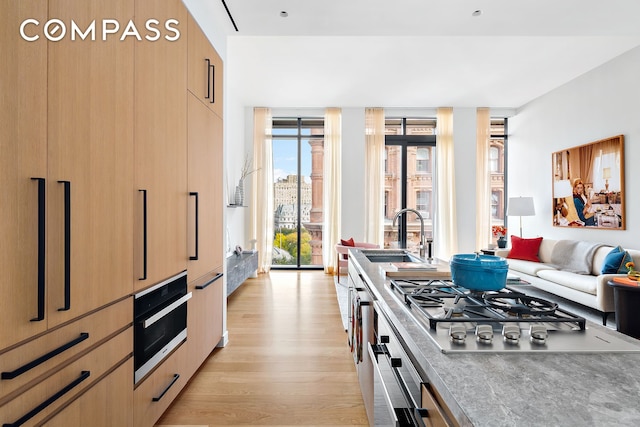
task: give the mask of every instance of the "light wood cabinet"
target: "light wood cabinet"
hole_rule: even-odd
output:
[[[115,0],[107,2],[80,0],[0,1],[0,57],[12,59],[0,62],[0,114],[0,173],[5,195],[0,206],[0,296],[0,367],[4,376],[14,377],[0,381],[0,422],[13,423],[44,402],[50,401],[27,422],[53,426],[84,424],[88,416],[106,425],[153,425],[222,337],[223,279],[214,280],[209,286],[201,286],[223,269],[223,179],[222,62],[179,0]],[[134,390],[131,353],[133,349],[131,295],[187,268],[194,297],[189,303],[188,339]],[[150,17],[162,23],[175,18],[181,35],[177,41],[119,38],[131,18],[140,31]],[[96,19],[96,40],[71,40],[70,34],[55,42],[47,41],[42,26],[53,17],[69,25],[73,20],[83,29]],[[27,30],[41,38],[31,43],[20,38],[19,24],[29,17],[40,22]],[[121,32],[102,40],[100,19],[118,20]],[[191,32],[196,46],[201,46],[201,53],[191,50]],[[209,80],[210,97],[204,93]],[[50,398],[65,389],[58,399]]]
[[[43,21],[47,19],[47,1],[28,2],[6,1],[0,2],[0,56],[5,59],[0,62],[0,114],[2,118],[0,128],[0,177],[3,187],[3,199],[0,205],[0,233],[2,240],[0,247],[0,320],[0,349],[46,329],[46,321],[30,321],[38,316],[39,306],[38,287],[44,285],[44,266],[39,264],[45,254],[38,249],[44,245],[44,236],[39,237],[38,231],[39,211],[39,182],[31,178],[47,178],[46,154],[47,62],[47,43],[30,43],[22,40],[15,24],[31,17]]]
[[[188,266],[188,276],[190,281],[195,280],[210,272],[215,268],[223,264],[223,202],[222,185],[223,155],[222,149],[223,127],[222,120],[208,109],[202,102],[193,95],[189,93],[188,98],[188,183],[190,199],[189,208],[189,219],[188,244],[190,259]]]
[[[98,16],[106,16],[126,22],[133,16],[133,3],[129,0],[101,2],[79,0],[37,1],[26,2],[11,1],[1,2],[2,57],[12,59],[1,63],[1,110],[2,114],[0,172],[7,199],[0,206],[3,243],[0,250],[0,288],[2,292],[0,350],[132,293],[133,259],[133,42],[115,39],[104,42],[71,41],[69,37],[49,43],[42,33],[42,26],[50,16],[65,22],[91,20]],[[38,40],[29,42],[22,39],[17,27],[27,18],[35,19],[42,24],[26,26],[26,33],[39,36]]]
[[[189,289],[193,296],[189,301],[187,322],[188,326],[187,346],[188,350],[187,370],[188,376],[193,375],[214,349],[221,340],[223,333],[223,292],[222,265],[214,271],[189,285]]]
[[[188,377],[186,373],[187,347],[184,342],[141,383],[134,389],[134,402],[133,406],[134,416],[134,426],[138,427],[153,426],[186,384]]]
[[[48,163],[49,167],[47,215],[47,281],[49,326],[62,323],[132,292],[131,278],[133,274],[133,75],[133,39],[122,40],[113,36],[105,41],[72,41],[70,36],[49,45],[48,82]],[[106,2],[78,0],[56,0],[49,3],[49,15],[65,22],[89,22],[99,15],[127,23],[134,15],[132,0],[117,0]]]
[[[135,179],[136,193],[135,200],[134,255],[135,259],[134,288],[138,290],[150,286],[187,268],[187,206],[188,202],[187,179],[187,67],[186,10],[179,0],[137,0],[135,4],[135,15],[141,20],[137,26],[144,29],[144,20],[151,16],[163,22],[168,19],[178,19],[183,37],[173,42],[162,39],[155,42],[137,43],[135,47]]]
[[[188,35],[189,49],[188,86],[191,93],[199,99],[212,111],[216,113],[219,117],[223,117],[223,61],[212,46],[207,38],[191,15],[188,15]]]
[[[133,321],[133,299],[129,297],[88,315],[74,322],[57,328],[46,334],[17,347],[0,354],[0,369],[2,373],[2,379],[0,383],[0,402],[8,396],[21,390],[31,382],[36,381],[57,367],[71,360],[81,353],[97,345],[110,336],[131,326]]]
[[[41,425],[48,427],[61,427],[89,425],[93,427],[127,427],[133,425],[133,409],[131,404],[133,397],[133,389],[131,383],[131,379],[133,375],[133,360],[129,359],[73,402],[62,411]]]
[[[131,358],[130,344],[133,338],[133,328],[131,327],[85,354],[80,353],[78,358],[63,366],[53,373],[49,373],[1,407],[2,423],[9,425],[22,425],[23,422],[36,423],[55,413],[69,402],[71,402],[90,386],[100,380],[102,376],[107,374],[116,366],[123,361]],[[126,393],[133,388],[132,383],[121,392]]]

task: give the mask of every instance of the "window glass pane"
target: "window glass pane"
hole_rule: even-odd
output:
[[[272,142],[273,146],[274,190],[274,243],[272,263],[276,265],[297,265],[297,214],[298,208],[297,185],[297,139],[279,139],[273,138]]]
[[[490,172],[494,173],[499,171],[499,154],[500,150],[499,148],[495,146],[491,146],[490,148],[489,155],[489,166]]]
[[[398,242],[397,228],[392,227],[392,220],[395,215],[402,207],[402,162],[402,148],[396,145],[386,146],[387,160],[387,169],[385,172],[385,189],[386,203],[384,223],[385,227],[384,239],[385,247],[388,247],[392,242]]]
[[[406,118],[406,135],[435,135],[436,120],[431,118]]]
[[[403,135],[403,124],[401,118],[385,118],[385,135]]]
[[[304,266],[322,266],[322,233],[323,229],[322,192],[323,134],[324,130],[323,119],[274,118],[273,123],[274,132],[272,141],[274,176],[274,235],[272,264],[295,267]]]
[[[430,157],[430,153],[431,147],[427,147],[425,148],[417,148],[416,159],[416,171],[420,173],[421,172],[425,173],[431,171],[430,164],[431,166]]]
[[[491,118],[491,127],[490,146],[488,155],[489,157],[489,168],[491,188],[491,204],[490,208],[491,212],[492,225],[504,225],[505,220],[504,211],[506,202],[504,199],[506,194],[504,177],[505,165],[505,146],[507,139],[505,131],[507,119],[503,118]]]

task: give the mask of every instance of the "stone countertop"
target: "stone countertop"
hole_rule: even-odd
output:
[[[410,316],[406,309],[389,293],[385,272],[377,265],[370,262],[359,249],[349,251],[352,258],[370,287],[379,307],[386,313],[407,343],[427,379],[441,395],[446,404],[462,426],[490,427],[511,426],[534,426],[538,427],[557,426],[640,426],[640,406],[637,401],[640,397],[640,353],[604,353],[600,354],[556,353],[467,353],[445,354]],[[587,328],[605,330],[631,342],[636,340],[587,320]]]

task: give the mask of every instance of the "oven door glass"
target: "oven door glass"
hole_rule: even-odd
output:
[[[186,329],[187,323],[187,304],[186,300],[192,295],[189,293],[178,300],[171,305],[154,314],[159,317],[154,318],[154,315],[136,320],[134,333],[135,337],[134,362],[134,366],[136,370],[142,366],[159,352],[163,350],[174,338],[180,335],[182,331]],[[163,311],[168,308],[171,310]]]

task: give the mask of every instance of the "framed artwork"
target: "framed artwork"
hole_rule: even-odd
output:
[[[553,189],[553,225],[560,227],[576,227],[625,230],[624,153],[624,135],[618,135],[613,137],[552,153]]]

